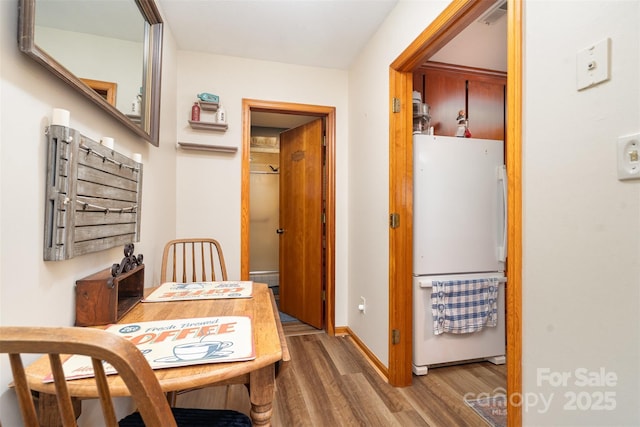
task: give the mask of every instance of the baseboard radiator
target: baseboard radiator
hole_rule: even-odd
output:
[[[255,282],[267,284],[270,288],[279,286],[279,271],[255,271],[249,273],[250,280]]]

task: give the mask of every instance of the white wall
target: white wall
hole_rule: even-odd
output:
[[[146,285],[158,282],[162,245],[175,234],[175,161],[173,148],[175,143],[175,47],[169,36],[164,52],[162,123],[159,148],[155,148],[127,130],[34,61],[18,51],[17,42],[17,1],[0,1],[0,59],[0,233],[0,325],[36,325],[69,326],[75,321],[74,288],[76,280],[120,262],[123,256],[121,247],[82,256],[66,261],[43,261],[44,210],[46,159],[46,139],[44,133],[54,106],[71,110],[71,125],[95,141],[106,134],[115,138],[116,150],[126,155],[136,152],[142,153],[144,163],[141,240],[136,246],[135,253],[144,255]],[[20,425],[14,394],[6,388],[11,378],[6,356],[0,359],[0,419],[4,426]]]
[[[640,180],[619,182],[616,175],[616,137],[640,132],[640,1],[530,1],[525,3],[523,202],[524,207],[523,238],[523,389],[532,402],[535,394],[553,402],[546,412],[540,403],[524,412],[524,424],[538,426],[583,425],[640,425],[639,393],[640,369]],[[583,91],[576,91],[576,53],[607,37],[611,38],[611,81]],[[564,410],[573,395],[580,396],[584,404],[597,402],[604,392],[614,393],[615,410]],[[593,372],[603,371],[617,376],[616,384],[609,387],[580,386],[577,368]],[[555,387],[546,380],[538,381],[545,368],[554,373],[569,372],[568,385]],[[604,400],[603,407],[612,406]]]
[[[389,66],[449,3],[445,1],[400,1],[351,68],[349,75],[349,140],[350,160],[348,168],[349,176],[349,281],[347,314],[349,326],[383,364],[388,365],[388,283],[389,279],[388,262],[389,168]],[[360,313],[357,308],[361,296],[366,298],[366,314]]]
[[[215,237],[222,243],[230,279],[240,278],[241,165],[242,119],[242,98],[330,106],[336,107],[336,326],[345,325],[347,321],[345,316],[347,281],[347,166],[348,162],[347,115],[347,72],[342,70],[297,66],[232,57],[181,51],[178,56],[177,127],[177,141],[219,145],[235,146],[239,148],[236,154],[227,154],[179,150],[177,157],[177,236],[186,237],[207,235]],[[192,130],[187,121],[197,93],[208,92],[218,95],[228,117],[228,130],[223,132]],[[203,111],[201,121],[212,121],[212,117]]]

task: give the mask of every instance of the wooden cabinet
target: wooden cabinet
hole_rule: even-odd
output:
[[[128,271],[120,274],[115,277],[112,276],[112,268],[108,268],[76,281],[76,326],[90,326],[103,325],[117,322],[121,318],[143,298],[144,278],[144,263]]]
[[[505,136],[505,125],[506,73],[447,64],[429,62],[414,72],[414,90],[422,93],[422,98],[431,108],[431,124],[434,128],[434,135],[455,136],[457,127],[456,119],[460,110],[465,110],[469,124],[469,129],[473,138],[480,138],[504,140]]]

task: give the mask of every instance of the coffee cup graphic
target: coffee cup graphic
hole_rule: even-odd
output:
[[[214,356],[220,351],[233,345],[233,342],[229,341],[205,341],[207,342],[191,343],[178,345],[173,348],[173,353],[178,360],[188,361],[206,359]]]
[[[183,290],[195,290],[204,289],[204,285],[201,283],[181,283],[174,285],[175,290],[176,289]]]

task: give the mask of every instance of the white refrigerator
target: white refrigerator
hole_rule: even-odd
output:
[[[495,363],[504,363],[505,339],[505,321],[504,300],[506,245],[506,179],[503,141],[415,134],[413,138],[414,162],[413,215],[413,295],[414,321],[413,372],[426,375],[428,367],[487,358]],[[433,281],[474,279],[495,278],[499,280],[498,313],[498,326],[468,334],[434,334],[431,307],[431,285]]]

